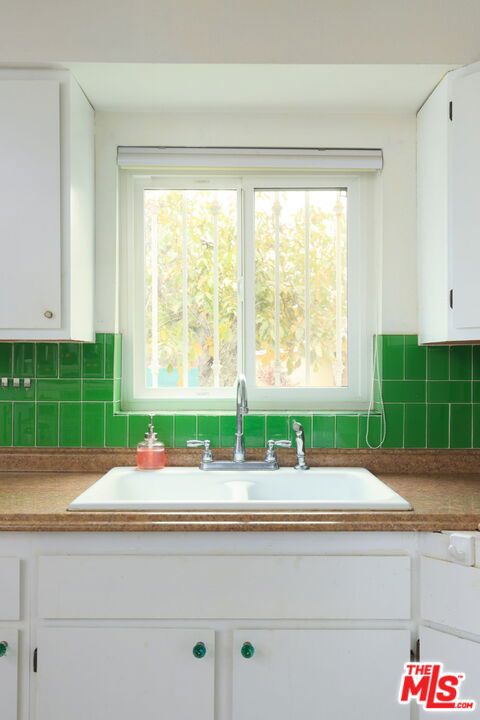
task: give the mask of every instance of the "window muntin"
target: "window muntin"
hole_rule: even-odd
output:
[[[365,177],[350,175],[289,175],[277,172],[262,176],[245,173],[241,178],[224,173],[200,172],[193,176],[178,172],[160,175],[142,174],[133,170],[122,170],[121,175],[121,235],[125,258],[122,262],[124,287],[120,289],[122,330],[124,334],[125,359],[122,403],[126,409],[207,410],[232,409],[233,385],[224,385],[186,386],[179,369],[175,385],[149,387],[146,376],[147,363],[151,361],[146,346],[145,281],[144,274],[146,225],[144,215],[145,191],[207,191],[219,194],[227,190],[235,194],[237,204],[236,221],[237,356],[238,368],[246,373],[249,386],[250,408],[259,410],[312,409],[358,409],[367,405],[371,351],[367,328],[373,328],[368,318],[373,313],[366,292],[371,251],[365,243],[369,229],[373,187]],[[298,372],[289,386],[284,383],[277,386],[257,383],[256,238],[255,199],[274,192],[296,194],[298,206],[305,205],[305,192],[309,193],[309,201],[320,212],[322,198],[324,240],[332,251],[333,236],[340,230],[342,238],[339,264],[342,290],[340,304],[335,300],[336,290],[332,284],[327,295],[336,307],[335,328],[341,327],[341,342],[336,337],[333,350],[332,333],[322,352],[327,358],[327,370],[323,369],[323,385],[307,385],[305,366],[307,324],[304,311],[305,286],[299,294],[298,303],[292,307],[292,327],[296,322],[300,343],[302,378]],[[317,285],[313,280],[310,284],[310,303],[316,301],[311,317],[317,311],[320,318],[326,307],[316,300]],[[299,222],[297,229],[305,244],[305,223]],[[340,216],[339,228],[334,228],[336,220],[333,204]],[[213,354],[206,363],[213,369]],[[341,353],[341,364],[336,362],[336,353]],[[303,257],[303,275],[305,279],[305,257]],[[195,366],[194,357],[188,363]]]

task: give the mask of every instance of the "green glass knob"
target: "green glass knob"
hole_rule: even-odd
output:
[[[8,647],[8,643],[5,641],[0,641],[0,657],[2,657],[6,655]]]
[[[252,658],[255,652],[255,649],[253,645],[249,642],[244,642],[241,648],[241,654],[244,658],[248,659]]]
[[[201,659],[202,658],[206,655],[207,651],[205,644],[203,642],[199,642],[194,645],[194,646],[192,651],[195,658]]]

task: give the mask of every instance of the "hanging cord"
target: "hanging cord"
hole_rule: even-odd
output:
[[[384,443],[386,435],[386,421],[381,379],[380,376],[378,350],[378,335],[375,336],[372,380],[370,401],[367,414],[366,433],[366,444],[371,449],[379,449]],[[381,426],[381,435],[379,445],[372,445],[369,440],[370,424],[370,419],[374,409],[375,399],[375,383],[378,383],[378,390],[380,406]]]

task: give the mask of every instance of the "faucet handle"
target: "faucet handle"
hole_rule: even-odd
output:
[[[287,439],[283,440],[277,440],[269,439],[267,445],[267,452],[265,458],[265,462],[275,465],[277,464],[276,452],[275,451],[277,447],[287,448],[291,447],[291,441]]]
[[[201,468],[205,465],[211,463],[213,460],[213,456],[212,451],[210,447],[211,441],[207,439],[201,440],[192,439],[187,441],[187,447],[196,448],[203,447],[204,449],[200,466]]]

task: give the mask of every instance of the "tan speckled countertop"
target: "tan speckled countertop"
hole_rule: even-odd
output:
[[[379,477],[413,505],[413,512],[320,512],[305,511],[283,512],[169,512],[159,513],[137,512],[66,512],[69,503],[100,477],[106,469],[115,465],[132,464],[133,457],[129,451],[87,452],[1,451],[0,458],[0,531],[275,531],[402,531],[477,530],[480,526],[480,474],[477,470],[480,453],[473,451],[465,453],[436,453],[429,451],[383,451],[375,453],[367,451],[325,451],[310,454],[310,463],[320,465],[363,465],[377,473]],[[172,453],[172,464],[185,464],[185,453]],[[197,455],[188,455],[189,464],[196,462]],[[287,453],[284,464],[290,464],[291,458]],[[99,469],[92,473],[92,464]],[[75,471],[65,472],[67,467]],[[84,465],[86,472],[79,471]]]

